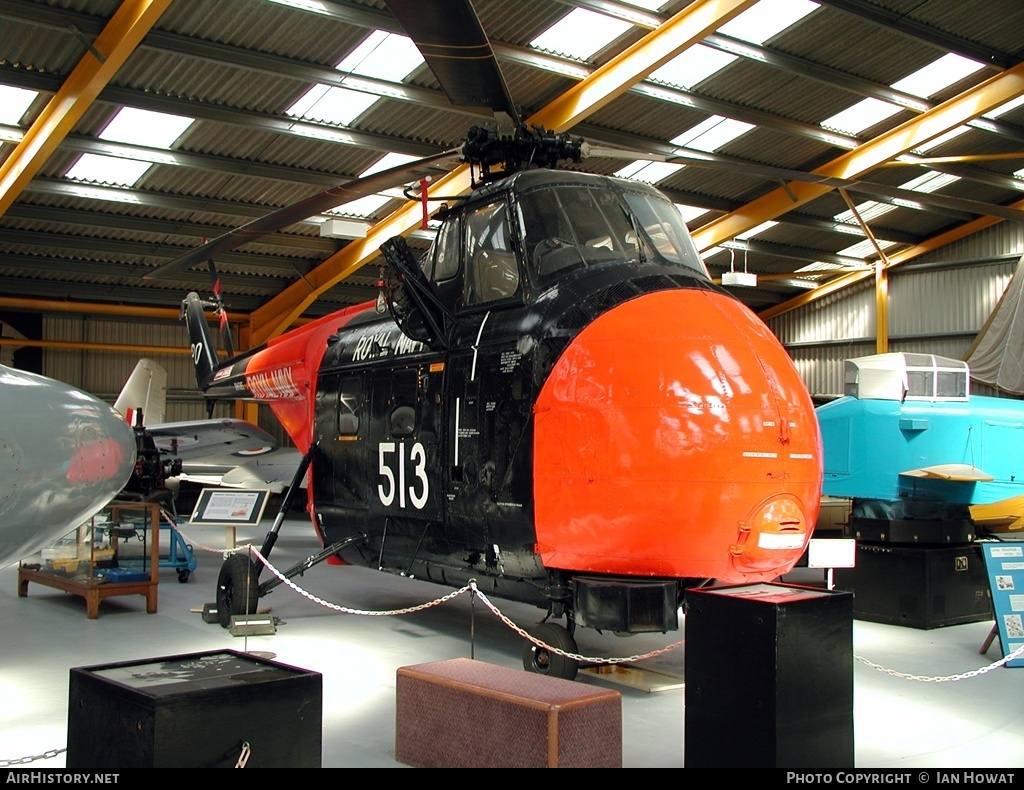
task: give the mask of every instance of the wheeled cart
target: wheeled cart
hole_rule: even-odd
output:
[[[166,534],[160,536],[159,546],[167,546],[167,551],[159,555],[158,568],[171,568],[176,570],[180,584],[188,582],[197,564],[193,547],[186,542],[179,531],[175,519],[168,511],[161,507],[159,529]],[[131,533],[136,532],[145,546],[145,536],[141,533],[149,527],[146,523],[127,525],[127,533],[118,536],[122,538],[129,537]],[[123,554],[119,561],[120,567],[127,568],[140,566],[144,563],[142,557],[125,557]]]

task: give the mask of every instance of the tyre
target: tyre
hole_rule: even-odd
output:
[[[577,650],[576,642],[567,629],[559,625],[551,623],[541,623],[530,630],[530,636],[561,652],[555,652],[539,646],[531,640],[525,644],[523,654],[523,666],[527,671],[569,680],[575,679],[579,666],[579,661],[561,653],[575,654]]]
[[[189,569],[180,569],[177,573],[179,583],[188,583],[191,573]]]
[[[239,553],[230,555],[223,564],[220,571],[217,586],[217,605],[218,619],[221,626],[227,628],[233,615],[254,614],[258,606],[258,581],[255,565],[243,554]]]

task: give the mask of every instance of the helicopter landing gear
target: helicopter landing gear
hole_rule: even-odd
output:
[[[253,614],[257,611],[259,594],[257,570],[254,563],[243,554],[231,554],[223,564],[220,571],[217,586],[217,597],[216,601],[218,620],[221,626],[227,628],[233,615]]]
[[[529,640],[525,644],[523,652],[523,665],[525,670],[536,673],[574,681],[579,668],[578,661],[561,653],[576,653],[577,647],[574,637],[565,627],[552,623],[541,623],[530,629],[530,636],[562,652],[555,652],[542,647]]]

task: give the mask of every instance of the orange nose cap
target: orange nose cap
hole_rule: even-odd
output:
[[[734,567],[742,573],[757,573],[786,567],[796,562],[804,551],[808,537],[807,520],[802,504],[793,495],[781,494],[767,500],[757,507],[747,521],[739,540],[731,549]]]

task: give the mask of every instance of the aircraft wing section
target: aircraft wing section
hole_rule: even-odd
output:
[[[290,448],[282,448],[271,454],[254,458],[239,465],[222,476],[220,486],[249,489],[268,489],[275,493],[281,493],[288,488],[302,460],[302,455],[298,450]],[[306,482],[304,478],[301,485],[306,488]]]
[[[1019,495],[996,502],[970,506],[969,510],[973,521],[979,526],[984,527],[992,531],[1012,531],[1024,529],[1024,495]]]
[[[277,441],[268,433],[254,424],[239,419],[213,419],[160,424],[147,426],[161,454],[182,459],[183,469],[192,461],[205,466],[232,468],[249,458],[273,452],[278,446]]]
[[[994,480],[993,476],[971,465],[963,464],[942,464],[901,472],[900,474],[904,476],[935,479],[959,482],[988,482]]]

